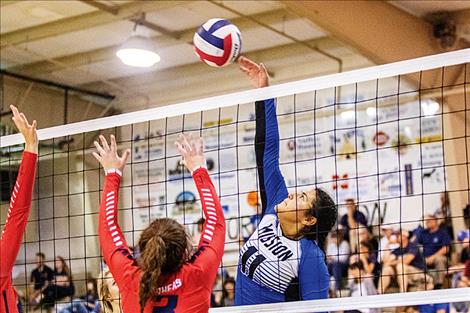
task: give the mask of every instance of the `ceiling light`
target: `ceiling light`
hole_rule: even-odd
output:
[[[347,110],[349,111],[345,111],[341,112],[341,118],[345,120],[347,120],[354,119],[355,117],[355,111],[353,110]]]
[[[370,117],[376,117],[376,115],[377,111],[375,107],[368,107],[366,110],[367,115]]]
[[[425,100],[421,102],[421,108],[425,117],[429,117],[433,116],[437,113],[438,113],[440,107],[439,103],[433,100]]]
[[[138,35],[133,35],[122,45],[116,53],[117,57],[125,64],[131,66],[144,68],[153,66],[160,61],[160,56],[155,52],[156,48],[155,44],[151,39]]]

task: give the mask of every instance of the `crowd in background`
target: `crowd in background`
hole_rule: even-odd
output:
[[[420,226],[415,229],[403,229],[400,224],[383,224],[379,227],[368,223],[366,216],[360,211],[354,199],[346,200],[347,213],[339,217],[337,225],[329,235],[325,250],[326,260],[331,277],[330,297],[362,296],[388,293],[463,287],[470,287],[470,246],[469,204],[464,210],[465,229],[457,230],[455,239],[447,194],[441,196],[441,206],[435,212],[424,217],[424,227]],[[87,279],[86,294],[76,297],[72,274],[64,258],[56,256],[53,269],[45,264],[46,256],[39,251],[36,255],[36,268],[30,273],[29,307],[46,309],[58,302],[69,302],[61,307],[60,313],[72,313],[102,312],[98,296],[96,279]],[[211,307],[230,306],[234,304],[235,292],[235,279],[223,268],[215,283],[211,300]],[[431,312],[442,313],[449,312],[449,304],[441,304],[428,307],[407,308],[407,312]],[[205,219],[200,219],[197,223],[197,231],[193,239],[194,246],[198,243]],[[468,303],[456,303],[458,312],[470,310]],[[350,311],[373,313],[377,312],[372,309],[363,311]]]

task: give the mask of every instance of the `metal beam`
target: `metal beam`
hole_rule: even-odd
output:
[[[432,37],[432,25],[419,18],[407,13],[385,1],[282,1],[288,9],[299,15],[307,18],[327,31],[334,37],[354,48],[373,61],[378,64],[383,64],[416,57],[434,54],[440,52]],[[459,50],[464,47],[455,47]]]
[[[74,54],[54,59],[59,63],[54,63],[50,61],[41,61],[17,66],[9,68],[11,71],[23,73],[27,75],[34,75],[42,73],[55,72],[64,68],[59,64],[66,64],[71,67],[78,67],[83,65],[101,62],[115,57],[115,53],[120,45],[116,45],[89,51]],[[251,17],[268,24],[281,20],[289,21],[298,18],[298,17],[285,11],[284,9],[278,9],[254,15]],[[231,21],[244,31],[250,30],[260,26],[252,21],[243,18],[236,18]],[[178,43],[170,37],[162,36],[153,37],[159,48],[164,48]],[[195,29],[190,27],[180,32],[180,41],[191,43]]]
[[[54,82],[36,78],[28,77],[20,74],[14,73],[4,70],[0,70],[0,76],[3,75],[16,78],[22,80],[28,81],[33,83],[37,83],[51,87],[56,88],[63,90],[67,90],[81,94],[97,97],[107,100],[111,101],[116,97],[107,93],[96,92],[82,88],[66,85]]]
[[[188,1],[136,1],[119,6],[119,10],[118,14],[114,15],[104,11],[97,11],[73,17],[55,21],[44,24],[38,26],[34,26],[2,34],[0,41],[0,48],[9,45],[17,45],[25,42],[29,42],[53,36],[61,35],[75,31],[91,28],[125,19],[129,19],[139,13],[155,11],[188,3]]]

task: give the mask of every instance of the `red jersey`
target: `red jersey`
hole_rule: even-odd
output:
[[[144,308],[144,313],[172,312],[177,313],[187,312],[196,313],[207,313],[209,309],[211,292],[224,251],[225,237],[225,222],[222,209],[214,187],[206,169],[200,168],[193,172],[193,178],[199,193],[203,210],[206,220],[197,251],[189,262],[184,264],[181,270],[168,279],[166,284],[157,290]],[[115,170],[109,170],[106,177],[101,203],[99,223],[99,235],[103,256],[119,288],[121,297],[121,305],[124,313],[140,313],[139,297],[140,283],[142,274],[126,243],[125,239],[117,221],[117,213],[118,193],[121,177],[120,173]]]
[[[37,154],[24,151],[22,161],[16,182],[12,192],[10,204],[4,228],[0,240],[0,313],[17,313],[17,298],[12,283],[12,269],[20,248],[29,215],[32,197],[36,167]]]

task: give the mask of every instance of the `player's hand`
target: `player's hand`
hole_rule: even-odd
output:
[[[187,134],[181,134],[178,139],[175,143],[182,157],[182,162],[187,169],[191,172],[200,167],[206,167],[206,162],[203,150],[203,142],[202,138],[198,136],[194,137],[189,133]]]
[[[37,127],[37,123],[35,119],[30,125],[26,117],[23,113],[19,112],[15,106],[11,105],[9,106],[12,111],[13,115],[12,119],[17,128],[23,136],[25,141],[25,151],[26,151],[38,154],[38,144]]]
[[[242,72],[244,72],[249,79],[252,85],[256,88],[260,88],[269,86],[269,77],[266,68],[263,63],[258,64],[251,60],[243,56],[239,57],[239,67]]]
[[[130,150],[126,149],[120,157],[118,154],[116,141],[114,135],[110,135],[110,146],[103,135],[100,135],[99,137],[101,144],[94,140],[94,144],[98,152],[93,152],[93,156],[98,160],[103,167],[105,171],[112,169],[117,169],[122,172],[126,164],[127,159],[130,154]]]

